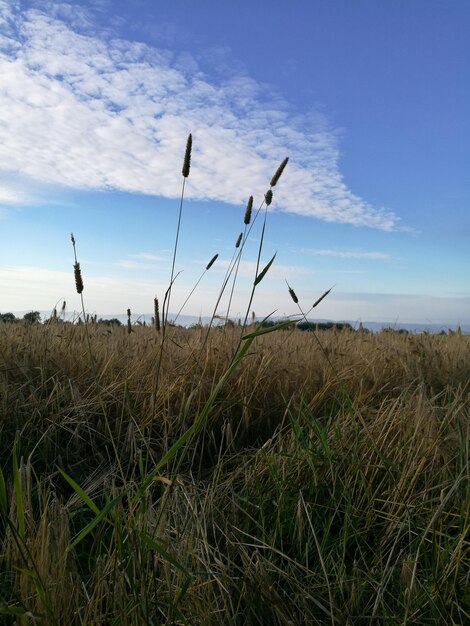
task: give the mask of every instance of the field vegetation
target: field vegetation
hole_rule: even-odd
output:
[[[4,624],[51,624],[68,626],[188,624],[192,625],[377,624],[466,624],[470,618],[470,557],[469,406],[470,336],[367,332],[349,328],[298,328],[289,322],[250,324],[251,299],[241,323],[183,328],[170,323],[168,312],[174,278],[173,271],[161,314],[157,300],[153,326],[88,323],[76,323],[64,324],[56,314],[46,323],[0,321],[0,618]],[[260,265],[265,222],[261,211],[261,242],[253,291],[269,273],[270,263]],[[81,298],[86,294],[86,279],[75,256],[75,282]],[[187,151],[183,170],[184,182],[190,171]],[[268,209],[276,179],[264,198]],[[231,293],[229,280],[221,289]],[[294,303],[298,296],[287,286]],[[236,278],[237,253],[232,262]],[[236,250],[243,251],[243,235]]]

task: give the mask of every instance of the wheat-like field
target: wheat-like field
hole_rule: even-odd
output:
[[[161,336],[153,328],[137,327],[129,334],[126,328],[87,327],[94,358],[88,353],[85,325],[57,324],[42,325],[2,324],[0,328],[1,459],[5,484],[2,493],[1,591],[5,623],[31,623],[82,624],[342,624],[351,623],[465,624],[469,608],[469,342],[468,336],[416,335],[388,332],[376,334],[332,330],[319,333],[328,361],[311,333],[286,329],[257,337],[241,362],[232,370],[207,412],[208,400],[230,364],[242,328],[187,329],[168,326],[157,387],[154,376]],[[205,419],[196,435],[179,445],[174,455],[167,454],[204,412]]]

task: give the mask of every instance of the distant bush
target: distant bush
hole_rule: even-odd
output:
[[[118,319],[117,318],[105,319],[100,318],[98,321],[98,324],[109,326],[121,326],[122,322]]]
[[[297,328],[302,331],[311,330],[330,330],[334,328],[340,330],[347,329],[352,331],[354,330],[350,323],[346,323],[326,322],[320,323],[314,322],[302,321],[297,324]]]
[[[13,313],[9,312],[8,313],[0,314],[0,322],[9,323],[14,323],[19,322],[19,320]]]
[[[41,322],[41,316],[39,311],[33,311],[26,313],[23,317],[23,321],[30,324],[37,324]]]

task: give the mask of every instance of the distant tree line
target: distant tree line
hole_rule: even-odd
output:
[[[27,313],[21,318],[17,318],[14,314],[10,312],[6,313],[0,313],[0,322],[7,323],[16,323],[23,322],[31,324],[37,324],[41,322],[41,317],[40,312],[36,311],[32,311]]]
[[[345,322],[320,322],[300,321],[302,322],[297,322],[296,327],[300,330],[305,331],[314,330],[312,331],[325,330],[329,330],[333,329],[340,330],[346,329],[354,331],[353,325]],[[257,325],[263,328],[268,328],[272,327],[278,323],[272,320],[266,320],[257,324]]]
[[[0,313],[0,323],[7,323],[14,324],[18,323],[37,324],[41,324],[41,315],[39,311],[32,311],[27,313],[21,318],[15,316],[12,312]],[[100,324],[108,326],[121,326],[122,322],[118,318],[106,319],[96,319],[96,316],[92,316],[88,321],[92,323]],[[44,324],[53,322],[56,323],[63,323],[67,324],[72,322],[67,321],[57,316],[55,309],[51,317],[44,320]],[[79,317],[78,322],[83,321]]]
[[[354,329],[351,324],[340,322],[317,322],[301,321],[296,324],[297,329],[304,331],[312,330],[316,331],[333,329],[340,330],[346,329],[353,331]],[[27,313],[21,318],[16,317],[12,312],[0,313],[0,323],[20,323],[37,324],[41,323],[41,315],[39,311],[32,311]],[[97,324],[107,326],[122,326],[122,322],[118,318],[105,319],[87,315],[86,323]],[[53,323],[72,323],[65,320],[58,316],[55,308],[50,318],[44,319],[44,324]],[[264,328],[269,328],[279,323],[270,319],[257,323],[257,326]],[[79,317],[76,322],[80,324],[83,320]]]
[[[335,329],[340,331],[346,329],[353,331],[354,329],[352,325],[348,323],[344,322],[315,322],[303,321],[297,323],[297,328],[303,331],[314,330],[328,330]]]

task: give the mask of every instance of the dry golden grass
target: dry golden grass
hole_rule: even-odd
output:
[[[192,135],[188,137],[182,173],[183,178],[170,280],[160,310],[155,298],[155,324],[151,327],[133,327],[130,308],[126,327],[103,326],[86,314],[83,282],[73,234],[74,274],[85,324],[67,324],[55,314],[47,325],[0,323],[0,616],[4,624],[69,626],[191,624],[205,626],[311,624],[465,624],[470,620],[469,337],[355,332],[350,330],[315,333],[246,325],[255,292],[274,260],[261,261],[268,207],[288,159],[283,160],[252,220],[253,196],[248,201],[244,218],[245,230],[236,247],[216,301],[210,327],[180,328],[168,323],[186,180],[190,172]],[[227,319],[247,238],[258,216],[261,222],[255,276],[242,327],[211,328],[222,298],[228,296]],[[186,303],[217,256],[213,257],[187,298]],[[329,290],[318,298],[304,318],[329,294]]]
[[[15,609],[42,616],[44,624],[274,624],[465,623],[469,613],[470,529],[469,460],[469,406],[470,336],[333,331],[318,333],[331,365],[311,333],[288,329],[258,337],[217,398],[198,437],[193,440],[180,464],[172,457],[138,499],[135,495],[146,475],[196,419],[231,362],[242,329],[189,329],[167,326],[165,343],[153,327],[111,328],[95,325],[85,326],[55,323],[47,325],[0,324],[1,455],[8,504],[2,534],[0,600],[6,623],[33,624],[32,617],[7,615]],[[59,472],[57,465],[75,480],[100,511],[116,496],[116,503],[82,541],[69,546],[95,514]],[[15,436],[18,471],[11,470]]]

